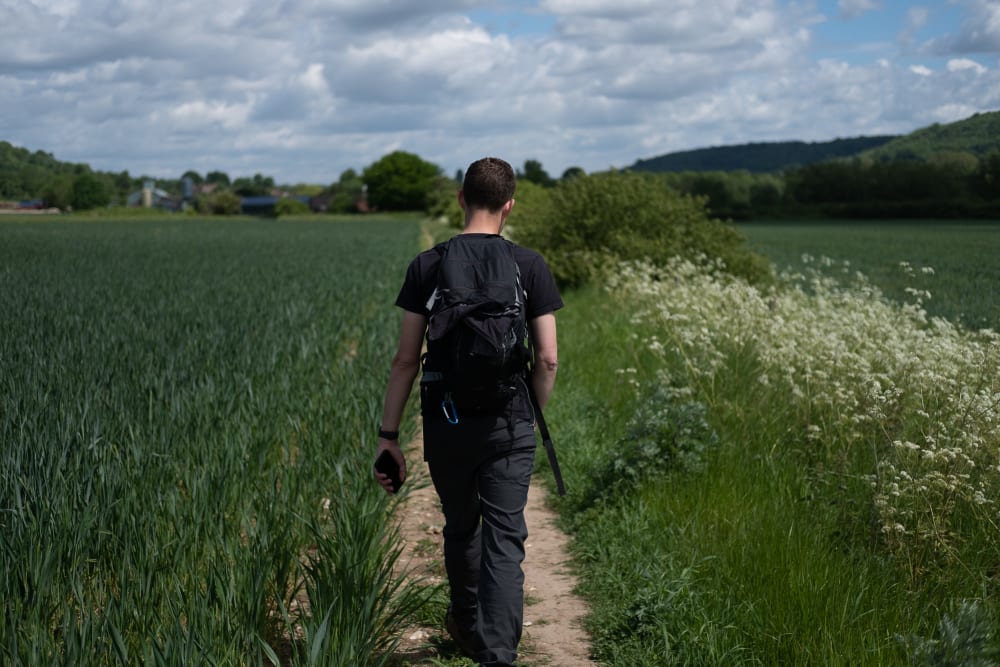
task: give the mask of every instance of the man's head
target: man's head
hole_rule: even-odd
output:
[[[510,164],[500,158],[486,157],[472,163],[466,170],[462,190],[466,207],[474,209],[485,209],[494,214],[500,212],[507,203],[513,198],[516,186],[516,176]]]

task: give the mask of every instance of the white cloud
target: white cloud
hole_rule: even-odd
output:
[[[996,0],[956,0],[965,8],[965,17],[958,32],[946,35],[931,40],[924,46],[927,51],[940,54],[964,54],[983,53],[1000,54],[1000,3]]]
[[[897,38],[904,51],[910,51],[914,49],[917,32],[927,24],[930,14],[928,7],[919,6],[908,8],[906,13],[904,25]]]
[[[911,7],[907,12],[907,28],[913,30],[921,28],[926,25],[930,15],[929,9],[925,7],[916,6],[918,7]]]
[[[967,3],[970,9],[968,19],[964,22],[955,44],[957,51],[971,53],[975,52],[990,53],[1000,53],[1000,3],[995,0],[973,0]]]
[[[230,104],[201,100],[186,102],[167,110],[167,116],[176,121],[178,128],[205,128],[216,124],[228,129],[237,129],[244,125],[249,115],[250,106],[246,104]]]
[[[952,59],[948,61],[947,68],[949,72],[957,72],[971,70],[980,75],[986,72],[988,68],[973,60],[965,58],[960,58],[958,59]]]
[[[816,9],[772,0],[676,0],[668,9],[654,0],[541,0],[533,11],[553,28],[512,35],[474,21],[470,9],[493,6],[481,0],[431,0],[404,4],[390,0],[220,0],[216,2],[133,0],[0,0],[0,90],[4,91],[2,139],[101,169],[175,176],[188,169],[222,169],[235,175],[261,171],[281,181],[331,182],[348,166],[359,170],[393,149],[412,150],[450,172],[487,153],[504,155],[517,164],[536,158],[554,175],[573,165],[589,170],[628,166],[638,158],[708,145],[905,132],[958,112],[1000,109],[1000,73],[964,56],[912,67],[884,53],[871,65],[831,58],[816,62],[811,55]],[[966,2],[966,24],[978,17],[986,32],[989,2]],[[842,2],[841,12],[860,11],[854,22],[869,20],[874,1]],[[910,11],[910,28],[932,25],[926,12]]]
[[[556,14],[556,29],[564,38],[584,43],[591,48],[611,44],[642,47],[650,45],[673,51],[716,51],[732,49],[753,50],[762,39],[793,33],[786,21],[789,17],[771,0],[721,0],[709,3],[698,0],[682,0],[670,4],[669,11],[649,0],[625,0],[621,2],[560,0],[542,0],[541,7]]]

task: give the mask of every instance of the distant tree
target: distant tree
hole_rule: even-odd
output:
[[[29,164],[22,167],[19,171],[19,180],[17,174],[11,174],[13,177],[14,190],[19,190],[21,193],[15,196],[19,197],[23,196],[33,198],[37,196],[40,191],[48,180],[49,176],[48,172],[43,166]]]
[[[586,175],[586,173],[581,167],[575,166],[571,166],[564,171],[561,177],[561,180],[566,180],[580,176]]]
[[[791,201],[803,204],[838,203],[862,201],[865,197],[866,185],[863,166],[858,162],[832,161],[808,165],[786,172],[786,197]]]
[[[338,181],[330,185],[327,191],[332,197],[328,206],[328,211],[336,213],[354,213],[358,211],[358,202],[362,196],[364,185],[360,176],[353,168],[348,168],[341,173]]]
[[[750,189],[750,204],[754,212],[765,211],[770,210],[779,205],[781,201],[781,192],[776,178],[774,182],[769,182],[763,181],[754,183]]]
[[[21,197],[21,182],[17,174],[13,171],[0,171],[0,199],[6,199]]]
[[[232,191],[224,190],[219,190],[209,195],[201,197],[197,200],[196,206],[199,212],[206,214],[221,215],[232,215],[239,214],[241,210],[241,197]]]
[[[929,164],[953,170],[966,175],[975,172],[979,164],[979,159],[973,154],[967,151],[960,151],[944,150],[933,153],[928,159]]]
[[[275,183],[273,177],[266,177],[257,172],[252,178],[244,177],[237,178],[232,184],[233,191],[243,196],[268,196],[275,187]]]
[[[435,180],[441,173],[440,168],[414,154],[401,151],[396,151],[387,155],[364,169],[362,179],[366,186],[369,205],[382,210],[426,210],[429,202],[429,194],[434,186]]]
[[[116,175],[114,178],[114,187],[116,195],[121,202],[125,202],[133,190],[135,185],[128,171],[124,170]]]
[[[555,181],[551,177],[544,169],[538,160],[530,159],[525,161],[523,172],[518,176],[526,180],[535,183],[544,187],[551,187],[555,185]]]
[[[211,171],[206,174],[205,181],[206,183],[215,184],[224,187],[230,187],[231,183],[230,177],[225,172],[219,171]]]
[[[338,190],[342,192],[346,192],[350,194],[360,194],[363,189],[363,182],[361,177],[353,168],[349,168],[342,172],[336,185]]]
[[[51,177],[43,188],[41,194],[43,200],[46,206],[62,209],[66,209],[70,207],[72,202],[72,188],[74,180],[73,176],[69,174],[58,174]]]
[[[977,193],[985,199],[992,200],[1000,199],[1000,152],[994,152],[989,154],[980,161],[979,167],[973,177],[974,187]]]
[[[87,210],[107,205],[110,200],[110,193],[104,180],[91,172],[85,172],[76,176],[72,183],[70,197],[71,204],[74,210]]]
[[[460,168],[456,170],[454,181],[459,184],[464,184],[464,170]]]
[[[696,175],[691,184],[690,193],[697,196],[705,197],[710,210],[718,215],[722,210],[727,210],[732,206],[733,198],[727,185],[726,175],[714,173],[705,173]]]
[[[204,182],[204,180],[200,174],[196,171],[192,170],[188,170],[183,173],[180,179],[182,181],[186,178],[190,178],[195,185],[198,185]]]

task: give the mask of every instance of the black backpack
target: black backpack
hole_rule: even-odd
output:
[[[441,254],[436,288],[428,303],[429,317],[424,371],[421,386],[422,397],[439,399],[446,418],[452,424],[459,423],[459,412],[494,412],[504,407],[523,386],[531,402],[536,421],[556,482],[558,495],[565,495],[565,488],[551,438],[539,404],[526,377],[531,358],[526,317],[526,294],[522,286],[519,268],[514,257],[514,244],[498,236],[480,236],[459,234],[437,248]]]
[[[438,247],[441,257],[437,273],[437,286],[428,304],[429,314],[426,355],[424,361],[424,380],[436,380],[453,396],[456,403],[474,409],[490,410],[506,403],[521,386],[530,359],[525,298],[519,268],[514,257],[514,244],[502,237],[460,234]]]

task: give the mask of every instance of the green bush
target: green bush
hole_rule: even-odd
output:
[[[442,219],[446,221],[450,227],[461,229],[464,223],[464,214],[458,202],[456,193],[461,187],[461,183],[445,176],[439,176],[435,181],[431,190],[428,194],[428,215],[435,220]]]
[[[519,182],[518,197],[528,195],[533,201],[512,216],[512,233],[518,242],[537,250],[545,256],[558,282],[564,286],[577,286],[594,278],[610,260],[645,259],[660,265],[675,256],[694,258],[702,255],[723,260],[729,272],[757,281],[770,274],[766,260],[749,251],[741,234],[733,226],[708,217],[704,199],[680,194],[667,187],[661,177],[648,174],[610,172],[570,179],[547,191],[545,198]]]
[[[584,509],[603,499],[608,499],[634,492],[673,471],[696,471],[702,467],[705,452],[718,444],[718,437],[706,420],[706,406],[698,402],[678,402],[670,389],[659,384],[638,401],[639,407],[629,422],[624,436],[595,467],[591,479],[592,483],[582,504]]]
[[[235,215],[240,213],[241,203],[239,195],[227,190],[216,192],[200,198],[196,201],[196,206],[199,212],[204,214],[223,215]]]
[[[309,206],[300,200],[293,198],[281,198],[275,204],[275,215],[279,217],[282,216],[308,214],[310,211]]]
[[[939,624],[935,638],[927,639],[916,635],[897,638],[907,646],[911,654],[911,664],[915,666],[935,667],[953,665],[962,665],[968,667],[994,667],[1000,655],[1000,651],[995,638],[994,623],[988,609],[975,600],[963,600],[956,611],[950,614],[946,613]]]
[[[550,216],[552,189],[534,183],[523,179],[518,179],[515,194],[515,204],[509,217],[505,228],[508,234],[521,238],[518,230],[523,226],[530,229],[529,235],[536,248],[551,247],[552,241],[548,240],[544,243],[540,242],[540,237],[544,235],[547,229],[543,221]]]

